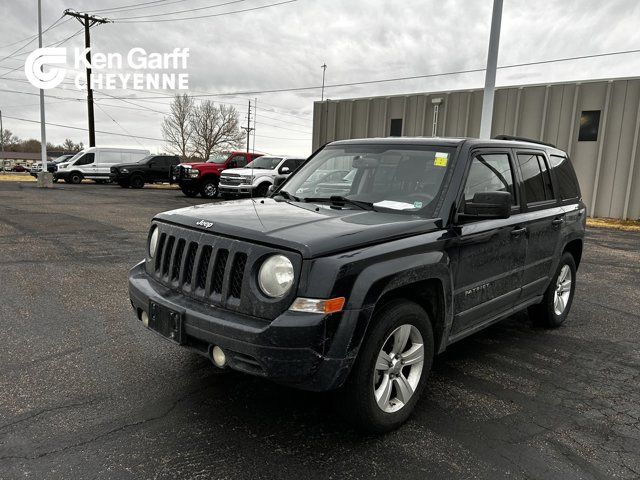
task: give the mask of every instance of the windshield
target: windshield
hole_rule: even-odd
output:
[[[70,158],[60,163],[69,163],[73,162],[82,156],[85,152],[84,150],[77,153]]]
[[[278,157],[268,157],[262,156],[264,157],[259,157],[248,164],[243,168],[265,169],[272,170],[276,168],[283,158]]]
[[[282,190],[305,201],[320,203],[330,203],[332,197],[342,197],[347,200],[345,206],[358,204],[367,205],[376,210],[395,211],[405,213],[413,213],[430,207],[431,213],[435,208],[435,200],[438,195],[455,149],[448,147],[401,145],[349,145],[345,146],[328,147],[307,163],[284,184]]]
[[[63,155],[58,158],[54,160],[54,163],[59,164],[57,163],[62,163],[67,161],[74,155]]]
[[[225,163],[229,156],[229,154],[221,153],[215,153],[211,155],[210,155],[207,161],[207,163],[221,164],[225,164]]]

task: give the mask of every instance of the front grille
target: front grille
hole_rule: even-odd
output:
[[[228,185],[240,185],[243,181],[243,177],[237,176],[228,176],[223,175],[222,177],[221,175],[221,183]]]
[[[254,265],[259,264],[268,256],[276,253],[285,254],[292,260],[298,276],[301,264],[301,257],[297,254],[236,239],[219,236],[213,233],[157,222],[160,233],[155,257],[147,259],[147,272],[159,283],[192,299],[231,310],[271,320],[287,309],[295,296],[295,289],[282,299],[259,301],[260,294],[251,278],[250,272],[255,271]]]

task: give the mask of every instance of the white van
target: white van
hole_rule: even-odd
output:
[[[142,159],[150,154],[150,150],[136,149],[113,148],[91,147],[78,153],[66,162],[59,164],[57,170],[54,174],[54,179],[57,180],[61,179],[68,183],[78,184],[85,178],[93,180],[97,183],[107,183],[110,179],[110,168],[114,165],[124,163],[135,163]]]

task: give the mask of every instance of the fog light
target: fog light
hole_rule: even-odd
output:
[[[146,311],[142,311],[141,318],[142,322],[145,327],[148,327],[149,325],[149,317]]]
[[[226,356],[223,350],[218,346],[213,346],[212,350],[211,351],[211,357],[213,361],[213,362],[217,367],[222,368],[226,365]]]

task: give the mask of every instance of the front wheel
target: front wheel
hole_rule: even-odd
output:
[[[529,308],[529,315],[536,324],[547,327],[558,327],[563,324],[569,313],[573,298],[575,289],[576,269],[574,257],[566,251],[562,256],[556,271],[543,297],[542,302]]]
[[[425,310],[415,303],[407,300],[394,300],[380,309],[371,320],[371,328],[361,347],[358,356],[346,383],[336,394],[336,407],[343,416],[357,427],[373,433],[383,433],[397,428],[409,418],[424,387],[433,362],[434,350],[433,332],[429,317]]]
[[[201,188],[201,194],[203,198],[213,199],[217,197],[219,193],[218,183],[212,180],[205,180]]]
[[[139,175],[134,175],[130,180],[130,184],[131,188],[138,189],[143,188],[145,183],[145,181],[143,177]]]
[[[71,184],[80,184],[82,181],[83,177],[81,173],[77,172],[74,172],[70,174],[68,179]]]

